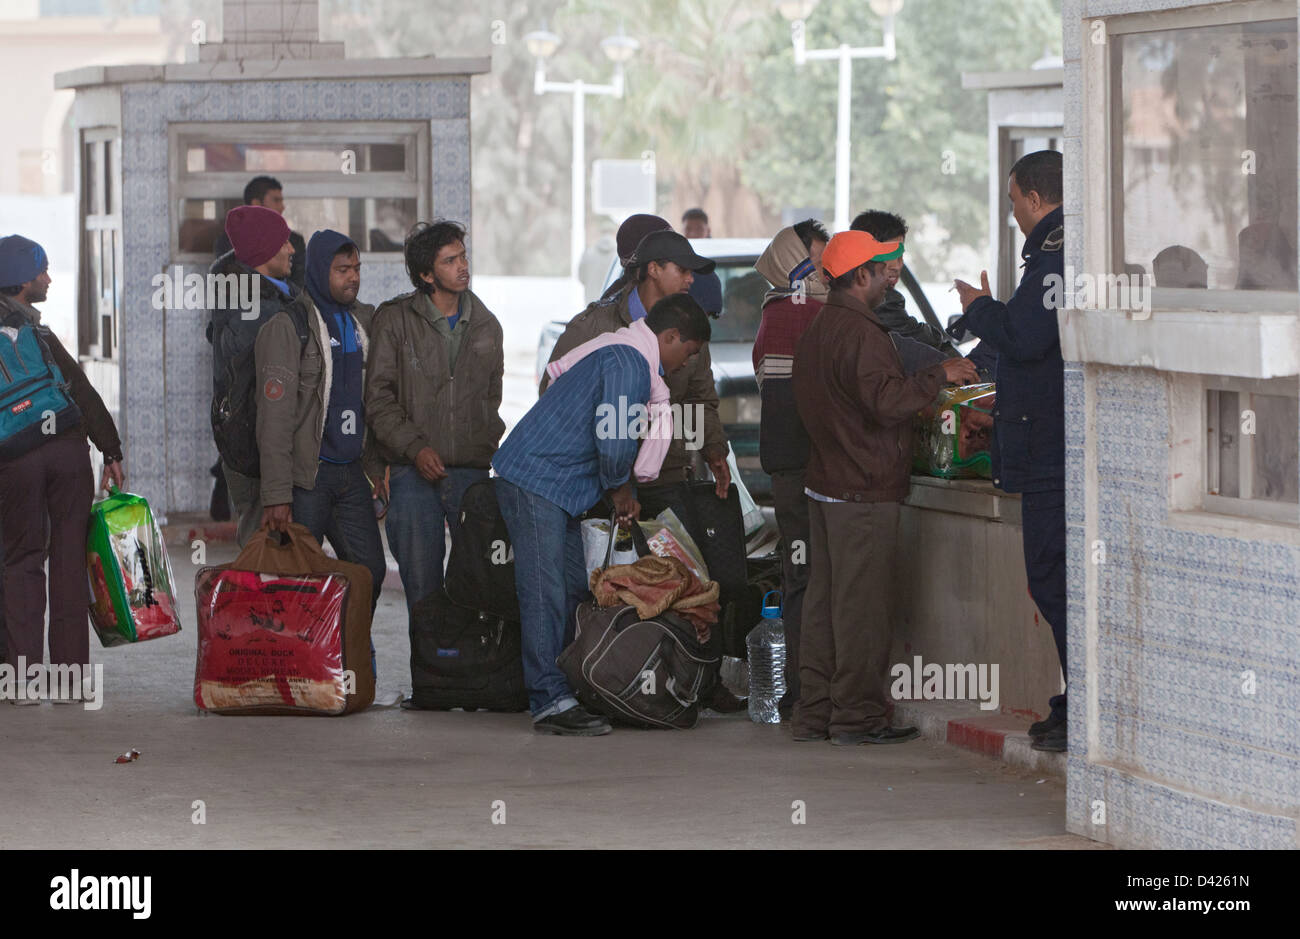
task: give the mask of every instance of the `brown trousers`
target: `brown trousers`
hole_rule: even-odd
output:
[[[49,561],[49,649],[51,665],[89,663],[89,588],[86,554],[90,509],[95,491],[86,437],[73,434],[56,437],[18,458],[0,463],[0,526],[3,530],[5,623],[8,639],[7,661],[14,666],[21,655],[29,665],[44,662],[47,583],[45,565]]]
[[[795,735],[873,732],[888,728],[888,665],[893,633],[892,594],[896,563],[899,504],[895,502],[871,503],[825,503],[809,499],[810,529],[809,552],[809,582],[804,599],[800,648],[800,694],[793,721]]]

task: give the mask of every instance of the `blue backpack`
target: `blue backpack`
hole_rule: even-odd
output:
[[[70,396],[70,389],[39,333],[31,324],[12,325],[12,317],[0,330],[0,459],[9,460],[26,454],[59,433],[82,422],[82,414]]]

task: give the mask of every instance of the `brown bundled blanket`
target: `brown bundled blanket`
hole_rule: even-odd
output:
[[[634,606],[642,619],[648,619],[670,609],[690,622],[695,628],[698,640],[703,643],[708,641],[711,625],[717,622],[720,611],[718,582],[712,581],[702,584],[693,572],[675,557],[646,556],[631,564],[617,565],[597,570],[591,574],[590,586],[598,606],[607,607],[622,603]]]

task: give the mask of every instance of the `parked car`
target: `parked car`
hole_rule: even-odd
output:
[[[770,286],[753,266],[769,242],[765,239],[712,239],[692,239],[694,251],[715,261],[723,293],[723,310],[714,325],[709,345],[714,378],[719,399],[719,415],[732,446],[742,479],[757,502],[771,502],[771,479],[762,470],[759,459],[759,430],[761,406],[752,358],[753,346],[761,320],[763,300]],[[943,328],[918,281],[905,265],[898,284],[910,299],[910,311],[935,327]],[[539,382],[555,344],[567,325],[567,321],[552,321],[543,328],[538,344],[536,375]],[[620,275],[621,269],[616,259],[605,278],[602,292]]]

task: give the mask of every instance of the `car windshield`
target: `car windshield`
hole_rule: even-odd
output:
[[[766,280],[753,267],[754,259],[718,260],[715,271],[721,283],[723,298],[722,315],[712,322],[712,342],[754,342],[762,317],[763,300],[770,287]]]

